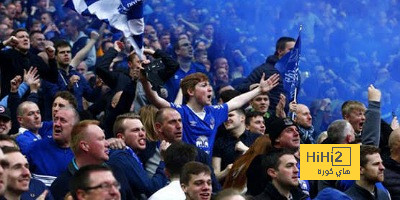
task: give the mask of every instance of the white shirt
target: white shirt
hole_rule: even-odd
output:
[[[152,195],[148,200],[185,200],[186,198],[186,197],[180,185],[180,181],[178,180],[174,180],[168,185],[162,188]]]

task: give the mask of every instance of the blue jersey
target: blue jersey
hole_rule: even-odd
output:
[[[180,114],[182,118],[183,130],[183,135],[182,140],[187,143],[192,144],[199,148],[203,150],[211,156],[217,130],[220,125],[227,120],[228,116],[228,106],[227,104],[207,106],[204,107],[205,113],[204,120],[200,119],[187,105],[178,105],[171,103],[171,107],[177,110]]]

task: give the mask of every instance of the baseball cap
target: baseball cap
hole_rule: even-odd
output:
[[[267,132],[273,145],[274,143],[275,145],[275,141],[280,135],[284,129],[290,126],[294,126],[296,124],[289,118],[276,118],[271,124],[268,129]]]
[[[9,120],[11,120],[10,114],[10,110],[7,108],[1,105],[0,106],[0,118],[5,118]]]

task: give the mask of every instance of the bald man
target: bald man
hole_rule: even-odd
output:
[[[384,158],[384,162],[383,163],[386,168],[384,172],[384,180],[383,184],[388,190],[393,200],[394,199],[400,199],[400,128],[393,130],[389,137],[389,141],[388,143],[390,150],[390,157]]]
[[[314,128],[312,124],[312,117],[309,109],[306,105],[302,104],[297,104],[296,103],[294,112],[296,113],[294,120],[297,125],[301,140],[301,144],[314,144],[315,142],[314,138],[315,134]]]

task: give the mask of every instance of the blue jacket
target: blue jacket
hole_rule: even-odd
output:
[[[152,178],[149,178],[141,162],[134,152],[128,149],[126,150],[116,150],[111,152],[109,161],[106,163],[114,169],[117,168],[124,172],[132,191],[136,197],[140,197],[142,193],[149,197],[154,193],[160,189],[167,185],[168,180],[164,173],[165,164],[162,160],[159,166],[156,171],[156,172]]]
[[[63,148],[59,147],[57,143],[52,139],[45,138],[45,139],[35,142],[31,147],[27,154],[27,158],[30,165],[30,170],[35,178],[36,173],[38,175],[42,175],[39,179],[43,181],[46,185],[50,186],[52,181],[64,171],[67,169],[68,163],[72,160],[73,156],[72,150],[69,148]]]
[[[82,111],[83,110],[82,101],[82,97],[83,97],[87,100],[92,102],[101,95],[101,91],[100,88],[92,89],[92,88],[86,79],[79,73],[75,70],[74,71],[70,65],[69,67],[69,71],[68,75],[64,70],[59,69],[58,72],[58,79],[57,84],[54,84],[47,81],[43,81],[42,88],[47,91],[50,91],[46,94],[48,94],[47,98],[52,98],[59,91],[69,91],[74,95],[77,100],[78,106],[78,111]],[[70,88],[68,86],[70,82],[70,77],[74,75],[80,76],[80,80]]]

